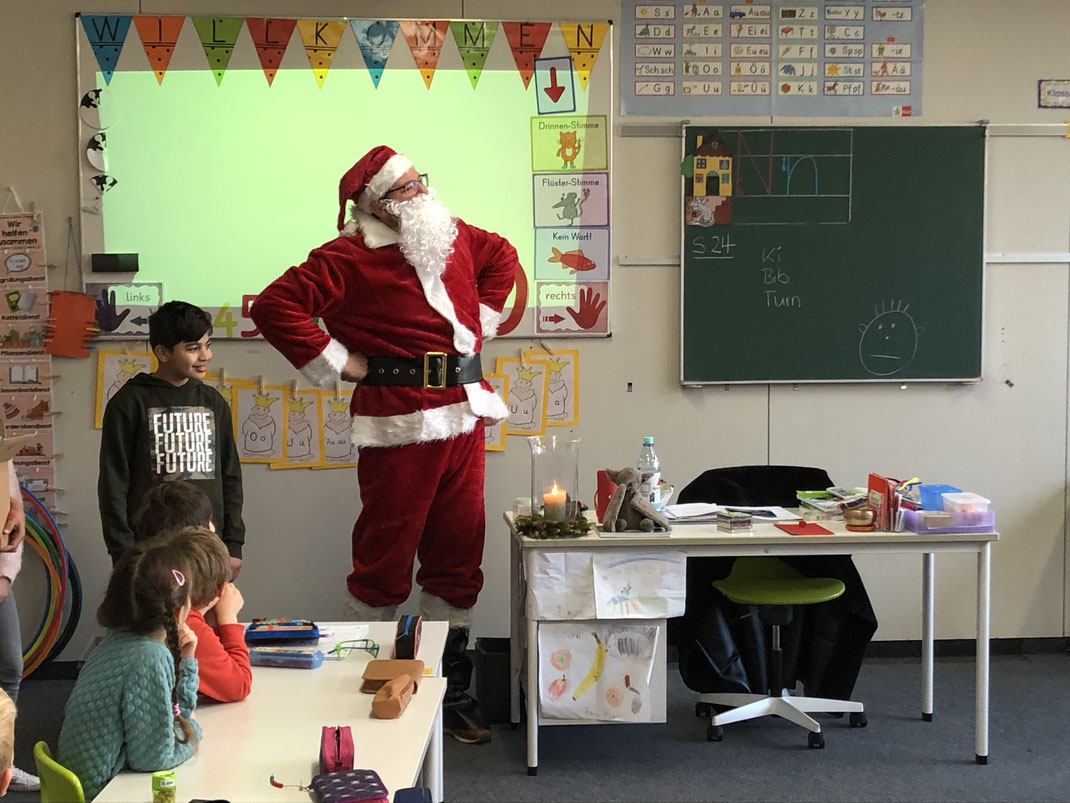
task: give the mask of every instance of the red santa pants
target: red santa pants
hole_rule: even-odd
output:
[[[484,428],[481,420],[474,431],[447,440],[392,447],[363,447],[359,449],[358,478],[363,507],[352,533],[353,570],[346,579],[350,593],[366,604],[377,607],[403,603],[410,595],[414,558],[418,556],[421,565],[415,580],[425,591],[446,601],[450,606],[467,609],[474,605],[483,583],[482,560],[485,531],[484,482],[485,453]]]

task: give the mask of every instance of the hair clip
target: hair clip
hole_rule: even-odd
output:
[[[181,716],[181,710],[178,702],[173,703],[173,713],[176,718]]]
[[[296,788],[301,791],[311,791],[312,787],[299,784],[284,784],[276,780],[273,774],[269,778],[270,785],[280,789],[289,787]]]
[[[183,573],[177,569],[171,569],[172,573],[178,586],[181,587],[185,585],[186,579]]]

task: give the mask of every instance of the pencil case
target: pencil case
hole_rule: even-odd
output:
[[[312,790],[318,803],[390,803],[387,790],[379,776],[374,770],[362,769],[353,769],[344,771],[316,775],[311,782]]]
[[[398,659],[415,659],[418,652],[422,629],[422,617],[418,615],[402,615],[397,624],[393,658]]]
[[[323,654],[320,650],[313,648],[283,647],[276,646],[256,646],[249,649],[250,665],[257,666],[287,668],[312,669],[318,668],[323,663]]]
[[[372,712],[375,717],[381,719],[395,719],[399,717],[408,705],[415,690],[415,682],[411,676],[406,674],[394,678],[387,682],[381,687],[376,692],[372,701]]]
[[[320,635],[318,626],[310,620],[296,619],[254,619],[247,627],[245,633],[245,641],[250,644],[299,644],[310,646],[318,642]]]
[[[426,787],[409,787],[407,788],[394,790],[393,803],[432,803],[432,798],[430,789]]]
[[[413,694],[417,691],[419,682],[423,674],[424,666],[423,661],[418,659],[403,660],[393,659],[379,659],[370,661],[365,668],[362,678],[361,691],[365,693],[375,693],[388,682],[403,675],[411,677],[414,682]]]
[[[321,773],[330,773],[354,769],[354,744],[350,726],[323,726],[321,733],[320,755],[319,764]]]

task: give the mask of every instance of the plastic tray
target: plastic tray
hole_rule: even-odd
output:
[[[987,532],[994,532],[995,511],[990,510],[985,513],[982,519],[971,525],[956,524],[953,515],[951,524],[945,526],[927,527],[924,522],[925,514],[933,511],[917,511],[905,508],[903,520],[904,527],[907,531],[924,534],[968,533]]]

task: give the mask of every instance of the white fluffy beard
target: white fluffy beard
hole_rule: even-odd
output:
[[[439,276],[444,272],[457,232],[457,227],[448,208],[436,199],[432,189],[409,201],[385,201],[381,203],[385,210],[398,218],[399,228],[400,248],[407,261],[419,271]]]

